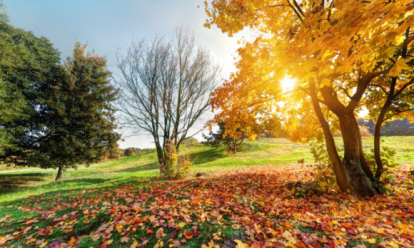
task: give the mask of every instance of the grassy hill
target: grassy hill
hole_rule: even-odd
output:
[[[127,182],[131,180],[147,180],[159,175],[157,161],[155,152],[151,152],[121,159],[108,161],[87,167],[81,166],[76,170],[69,170],[64,172],[62,182],[53,182],[56,175],[56,170],[44,170],[33,168],[28,171],[23,170],[11,173],[0,173],[0,202],[14,200],[33,195],[62,190],[109,186]],[[206,171],[215,171],[223,169],[268,165],[276,165],[294,163],[304,158],[306,163],[312,163],[313,159],[308,146],[291,142],[285,139],[262,139],[256,142],[245,142],[238,154],[227,154],[224,147],[215,149],[200,145],[188,147],[183,146],[180,154],[189,154],[194,165],[193,172]],[[384,145],[396,149],[398,160],[403,164],[414,164],[414,136],[402,137],[384,137]],[[363,144],[366,150],[372,149],[373,138],[364,138]],[[337,143],[340,144],[341,139],[337,137]]]
[[[398,233],[411,234],[414,227],[414,219],[407,212],[407,207],[414,200],[411,187],[406,186],[411,182],[404,169],[396,171],[396,184],[393,190],[398,193],[360,201],[332,192],[300,198],[292,198],[292,193],[284,187],[289,181],[300,181],[306,183],[312,180],[312,167],[296,165],[297,160],[304,158],[307,163],[312,163],[312,157],[307,146],[292,143],[284,139],[262,139],[255,143],[247,142],[238,154],[227,154],[224,148],[213,149],[199,145],[182,148],[181,154],[189,154],[194,164],[193,173],[200,171],[211,171],[207,177],[177,181],[165,181],[160,178],[154,152],[106,162],[64,172],[62,181],[54,182],[56,170],[41,170],[0,173],[0,246],[6,244],[10,247],[60,247],[60,243],[75,247],[203,247],[215,247],[216,243],[235,248],[236,242],[251,242],[251,234],[259,240],[255,247],[262,247],[262,242],[275,242],[270,247],[296,241],[299,247],[306,247],[303,242],[315,244],[346,244],[351,248],[362,244],[366,247],[377,247],[376,242],[394,247],[409,240],[404,238],[396,244]],[[384,137],[384,144],[397,150],[400,162],[412,166],[414,161],[413,137]],[[378,216],[387,223],[387,228],[376,230],[382,224],[376,222]],[[365,138],[366,149],[371,149],[372,138]],[[362,226],[366,229],[364,235],[357,234]],[[372,210],[363,215],[360,210],[368,208]],[[316,223],[314,219],[323,219],[323,225]],[[265,229],[266,236],[260,233]],[[388,214],[391,208],[393,215]]]

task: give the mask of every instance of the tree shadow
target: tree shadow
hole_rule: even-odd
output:
[[[138,177],[127,177],[129,178],[113,179],[87,178],[79,179],[62,180],[54,182],[36,187],[36,189],[41,188],[46,188],[50,187],[55,184],[75,184],[79,187],[71,188],[59,189],[38,194],[33,195],[37,199],[44,199],[50,197],[54,198],[58,194],[61,196],[66,198],[74,195],[78,195],[83,189],[89,190],[93,190],[97,192],[109,192],[113,190],[121,188],[122,186],[142,184],[146,185],[152,182],[159,180],[158,178],[154,177],[136,178]],[[17,205],[21,206],[30,200],[29,196],[15,200],[7,201],[0,203],[0,218],[2,215],[2,206],[7,206]],[[103,183],[112,181],[108,186]],[[93,187],[84,187],[88,185],[93,185]],[[28,188],[25,189],[28,190]]]
[[[13,192],[28,187],[31,182],[35,182],[44,181],[48,174],[44,173],[27,173],[9,174],[4,173],[0,174],[0,194],[4,194]]]
[[[158,169],[158,164],[157,162],[154,162],[150,163],[138,166],[127,168],[115,171],[116,172],[135,172],[140,171],[151,170]]]
[[[203,166],[203,164],[207,163],[223,158],[224,158],[228,156],[224,153],[223,149],[217,148],[215,149],[210,149],[203,151],[194,153],[190,153],[189,156],[192,162],[195,166]]]
[[[96,184],[100,184],[109,181],[113,180],[114,179],[110,179],[92,178],[80,178],[76,179],[62,180],[57,182],[51,183],[54,184],[58,183],[67,184],[72,184],[83,185]]]

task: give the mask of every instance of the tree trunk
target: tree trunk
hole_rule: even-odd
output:
[[[391,104],[391,98],[389,97],[381,110],[380,114],[378,118],[375,126],[374,141],[374,151],[376,166],[377,164],[375,176],[378,179],[380,179],[384,169],[383,170],[383,165],[381,157],[381,152],[380,154],[381,148],[380,140],[381,138],[381,131],[382,125],[384,121],[386,112],[387,112]]]
[[[324,132],[326,146],[327,150],[334,172],[336,179],[337,184],[342,192],[346,192],[348,188],[348,184],[346,175],[345,170],[343,166],[337,151],[335,143],[334,138],[330,129],[329,124],[325,118],[320,107],[315,90],[315,84],[313,81],[310,85],[310,89],[313,107]]]
[[[360,156],[361,166],[365,173],[368,177],[368,178],[372,179],[374,176],[372,171],[368,163],[365,158],[363,151],[362,141],[362,137],[359,138],[360,144],[359,143],[360,151]],[[359,131],[359,127],[358,125],[358,129]]]
[[[234,154],[238,153],[237,152],[237,144],[236,140],[233,141],[234,145]]]
[[[375,176],[378,179],[380,179],[384,170],[382,161],[381,156],[381,146],[380,142],[381,136],[381,130],[385,117],[385,115],[387,112],[392,103],[394,97],[395,87],[397,81],[397,77],[393,77],[391,82],[390,91],[387,97],[387,99],[382,108],[380,114],[378,118],[375,126],[374,139],[374,151],[376,166],[377,164]]]
[[[377,195],[377,192],[373,186],[369,178],[369,167],[367,171],[367,164],[362,151],[362,141],[358,124],[354,114],[354,110],[359,100],[352,102],[346,107],[338,100],[337,96],[332,88],[324,86],[320,90],[324,99],[325,103],[328,107],[339,119],[344,145],[344,157],[343,164],[346,170],[349,179],[348,184],[352,194],[361,197]],[[352,100],[358,99],[356,97]]]
[[[157,151],[157,155],[158,163],[160,171],[160,174],[163,175],[165,171],[164,169],[165,167],[164,163],[165,161],[164,157],[164,153],[163,149],[157,146],[156,151]]]
[[[59,167],[56,179],[54,180],[57,181],[61,180],[62,175],[63,167]]]
[[[373,196],[377,194],[377,192],[370,182],[369,177],[365,172],[363,166],[362,150],[361,146],[362,142],[359,127],[356,120],[355,116],[352,112],[349,112],[338,115],[340,122],[345,154],[344,155],[344,160],[343,162],[349,176],[349,184],[352,194],[362,197],[369,196]]]

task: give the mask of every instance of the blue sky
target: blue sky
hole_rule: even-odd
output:
[[[156,31],[168,34],[172,32],[175,26],[187,27],[193,31],[198,41],[207,47],[222,66],[223,77],[228,77],[229,73],[234,70],[233,61],[233,56],[238,47],[237,42],[242,36],[238,35],[232,38],[229,37],[216,28],[206,29],[203,25],[207,17],[204,11],[203,0],[3,0],[12,25],[34,33],[35,35],[47,37],[62,54],[62,60],[72,53],[72,46],[76,40],[89,43],[89,49],[94,49],[96,53],[107,56],[109,69],[117,75],[116,60],[116,53],[117,49],[127,48],[134,38],[139,38],[153,35]],[[119,143],[121,148],[132,147],[153,147],[152,140],[148,135],[129,137],[127,130],[122,130],[125,141]],[[201,134],[196,137],[201,139]],[[203,118],[208,119],[209,115]]]

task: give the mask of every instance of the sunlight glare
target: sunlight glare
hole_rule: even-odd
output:
[[[296,81],[297,81],[296,79],[286,75],[281,81],[281,85],[284,92],[293,90],[293,89],[295,86]]]

